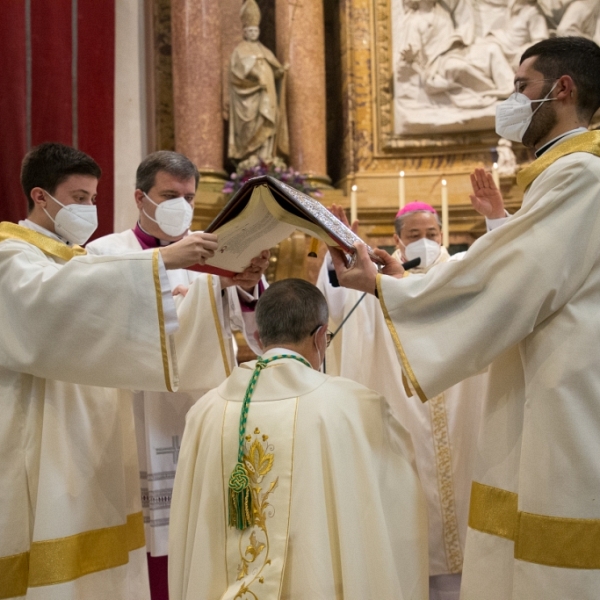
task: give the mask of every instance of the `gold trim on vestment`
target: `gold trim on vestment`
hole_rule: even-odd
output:
[[[225,432],[227,409],[230,401],[225,401],[221,432],[221,474],[225,473],[224,459],[225,453],[224,449],[225,437]],[[228,520],[227,516],[228,502],[228,497],[226,491],[226,487],[222,485],[223,498],[224,520],[223,518],[224,532],[224,539],[227,540],[228,528]],[[227,582],[228,589],[230,585],[227,557],[227,552],[224,553],[225,571]]]
[[[585,152],[600,156],[600,131],[590,131],[575,136],[557,144],[528,166],[521,170],[517,175],[517,183],[522,189],[526,189],[539,175],[561,157],[577,152]]]
[[[162,297],[162,289],[160,280],[159,263],[159,255],[160,251],[158,248],[153,251],[152,261],[158,316],[161,348],[164,376],[167,389],[169,392],[173,392],[171,381],[169,366],[169,360],[168,351],[166,343],[166,336]]]
[[[428,399],[421,388],[411,367],[403,348],[386,306],[385,303],[381,286],[381,280],[382,276],[379,272],[376,276],[376,284],[379,300],[384,316],[387,325],[391,335],[403,368],[403,372],[405,373],[418,396],[422,402],[427,402]]]
[[[435,452],[437,472],[437,477],[443,526],[443,535],[448,569],[450,573],[458,573],[462,571],[463,556],[460,544],[453,478],[453,469],[445,400],[443,393],[429,401],[433,443]]]
[[[22,226],[9,222],[2,222],[0,225],[0,242],[11,239],[15,239],[24,241],[36,247],[46,254],[53,257],[66,261],[70,260],[76,256],[86,255],[87,251],[82,247],[77,245],[71,246],[40,233]]]
[[[413,398],[413,394],[412,389],[411,389],[405,374],[403,370],[401,370],[401,379],[404,390],[406,394],[409,398]]]
[[[4,599],[26,595],[27,587],[38,587],[68,582],[88,574],[121,566],[129,562],[129,552],[145,546],[143,514],[139,512],[128,516],[126,524],[89,531],[63,538],[32,542],[30,552],[7,557],[0,558],[0,598]]]
[[[230,376],[231,372],[227,356],[223,333],[217,307],[216,300],[214,293],[212,274],[208,274],[208,282],[209,294],[213,316],[218,337],[223,362],[226,375],[228,377]]]
[[[24,596],[27,591],[27,577],[29,570],[29,552],[4,557],[0,557],[0,599],[4,600],[10,598]]]
[[[576,569],[600,569],[600,519],[569,518],[535,514],[518,510],[518,494],[473,481],[472,487],[469,520],[469,528],[506,538],[515,542],[514,558],[522,561],[556,567]]]
[[[471,492],[469,518],[468,526],[473,529],[515,541],[517,527],[518,513],[518,495],[512,492],[473,481]]]
[[[288,507],[288,515],[286,535],[286,539],[289,539],[291,516],[291,509],[293,489],[294,489],[293,484],[294,480],[293,476],[294,472],[295,444],[296,436],[295,438],[298,411],[299,397],[296,397],[296,401],[294,418],[294,422],[292,438],[291,463],[291,474],[290,491]],[[285,545],[282,570],[281,572],[278,597],[280,597],[283,585],[283,580],[285,572],[289,543]]]
[[[585,519],[556,517],[535,514],[519,511],[517,538],[515,542],[515,558],[524,561],[550,566],[577,569],[600,569],[600,519]]]

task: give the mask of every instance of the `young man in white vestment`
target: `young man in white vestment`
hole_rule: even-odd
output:
[[[169,550],[169,583],[171,600],[200,600],[248,598],[267,600],[364,600],[369,599],[426,600],[428,568],[426,503],[416,473],[411,439],[382,396],[357,383],[318,372],[326,351],[328,311],[325,299],[315,286],[303,280],[289,279],[274,283],[259,300],[255,317],[263,353],[259,360],[236,367],[228,379],[200,400],[188,413],[173,496]]]
[[[317,285],[326,297],[330,311],[330,327],[334,332],[348,316],[327,352],[327,372],[354,380],[376,391],[385,397],[403,425],[408,429],[414,443],[417,470],[427,499],[429,528],[430,600],[458,600],[467,527],[470,492],[482,403],[487,388],[487,370],[455,385],[424,404],[414,398],[408,398],[402,380],[402,371],[395,352],[394,345],[378,301],[374,296],[368,295],[359,302],[363,294],[358,291],[332,285],[330,271],[333,267],[328,255],[320,272]],[[405,274],[422,274],[451,259],[443,245],[440,219],[434,208],[424,202],[411,202],[398,212],[395,222],[396,257],[401,263],[419,258],[420,264]]]
[[[133,400],[138,448],[145,528],[148,551],[151,557],[164,557],[160,560],[149,558],[150,576],[153,600],[161,600],[167,596],[167,568],[168,526],[173,483],[187,411],[199,397],[222,382],[230,373],[235,363],[232,329],[243,331],[252,351],[259,352],[255,339],[254,305],[265,285],[261,278],[268,265],[268,252],[254,259],[249,269],[231,279],[183,269],[167,272],[172,290],[185,292],[194,284],[194,293],[200,294],[199,311],[186,326],[197,330],[197,343],[192,350],[205,365],[198,389],[190,390],[181,384],[178,393],[147,391],[134,392]],[[173,151],[158,151],[147,156],[137,168],[134,198],[139,211],[138,221],[133,229],[105,236],[89,243],[86,248],[90,254],[116,255],[170,245],[188,235],[192,220],[195,196],[199,178],[198,170],[187,157]],[[193,359],[190,364],[196,369]]]
[[[462,600],[596,600],[600,589],[600,420],[598,416],[600,315],[600,132],[586,129],[600,102],[600,48],[588,39],[552,38],[531,46],[523,55],[515,79],[516,94],[497,107],[496,133],[534,149],[537,158],[517,175],[525,193],[521,209],[470,247],[462,261],[446,264],[422,277],[403,278],[400,263],[382,252],[387,274],[378,275],[366,257],[364,244],[358,246],[359,258],[354,269],[346,269],[339,254],[334,256],[339,283],[378,295],[405,374],[418,398],[425,401],[491,363],[490,380],[478,445],[478,456],[472,490],[461,594]]]
[[[81,247],[97,226],[95,200],[100,168],[87,154],[60,144],[43,144],[32,150],[23,161],[21,180],[30,209],[28,218],[18,224],[0,223],[0,320],[3,329],[0,338],[0,464],[0,598],[22,598],[46,600],[148,600],[149,592],[132,405],[119,397],[116,388],[141,388],[158,391],[177,389],[178,369],[190,373],[186,360],[195,341],[193,328],[180,328],[166,270],[205,262],[217,246],[216,235],[196,233],[169,247],[122,257],[92,257]],[[191,292],[185,297],[190,315],[198,314],[197,300]],[[191,318],[185,311],[179,311],[182,323]],[[196,371],[202,372],[203,362],[199,362]]]

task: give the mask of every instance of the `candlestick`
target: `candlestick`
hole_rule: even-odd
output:
[[[498,163],[494,161],[492,168],[492,174],[493,180],[498,189],[500,189],[500,180],[498,168]]]
[[[357,219],[357,192],[358,188],[355,184],[351,187],[350,206],[350,214],[351,212],[350,224],[354,223]]]
[[[449,216],[448,193],[447,182],[444,178],[441,183],[442,185],[441,197],[442,209],[442,235],[443,245],[448,249],[449,243]]]
[[[405,172],[400,170],[399,175],[399,179],[398,183],[399,187],[399,209],[402,209],[406,205],[405,182]]]

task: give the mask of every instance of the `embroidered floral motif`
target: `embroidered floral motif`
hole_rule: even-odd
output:
[[[451,573],[460,573],[462,569],[463,557],[459,539],[458,524],[454,494],[452,471],[452,463],[446,409],[444,395],[442,394],[429,401],[433,440],[436,457],[437,469],[437,475],[443,524],[443,533],[448,567]]]
[[[253,506],[253,525],[240,533],[239,542],[240,562],[237,568],[237,581],[245,580],[233,600],[259,600],[258,591],[249,589],[256,583],[264,584],[265,568],[271,564],[269,553],[270,547],[267,520],[274,515],[274,508],[269,502],[269,497],[277,487],[279,477],[269,478],[274,462],[274,446],[268,442],[268,435],[262,435],[258,427],[254,429],[254,441],[251,435],[246,436],[243,460],[250,480]]]

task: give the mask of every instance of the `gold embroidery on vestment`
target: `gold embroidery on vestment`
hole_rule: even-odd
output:
[[[426,403],[428,399],[424,393],[418,382],[405,353],[385,303],[381,286],[381,281],[382,275],[378,273],[376,277],[376,283],[379,300],[384,316],[387,325],[391,335],[404,371],[421,401]]]
[[[216,330],[225,371],[227,378],[231,373],[231,369],[229,365],[220,318],[219,318],[216,301],[214,293],[212,274],[208,274],[207,278],[211,307]]]
[[[557,160],[567,155],[577,152],[585,152],[600,156],[600,131],[589,131],[573,137],[559,143],[546,152],[539,158],[523,169],[517,175],[517,183],[522,189],[526,189],[534,180]]]
[[[506,538],[515,542],[514,558],[522,561],[556,567],[578,569],[600,569],[600,519],[567,518],[530,513],[518,510],[518,494],[474,481],[472,487],[469,520],[469,527],[482,532]]]
[[[152,259],[153,273],[157,306],[161,350],[165,382],[168,392],[174,392],[171,383],[171,378],[169,366],[169,358],[166,339],[165,325],[162,298],[162,290],[160,281],[159,260],[159,249],[154,249]]]
[[[437,476],[443,525],[443,534],[448,568],[451,573],[457,573],[462,571],[463,557],[459,539],[458,521],[456,511],[456,505],[454,493],[452,460],[445,402],[444,395],[442,394],[429,401],[432,429],[433,444],[436,458]]]
[[[30,552],[0,558],[0,598],[11,598],[25,595],[28,587],[39,587],[68,582],[88,574],[121,566],[129,562],[129,552],[145,546],[143,514],[139,512],[128,516],[126,524],[88,531],[62,538],[32,542]]]
[[[264,584],[265,567],[271,564],[269,553],[270,547],[267,520],[274,515],[274,508],[269,502],[269,497],[277,488],[279,477],[269,479],[268,476],[272,469],[275,457],[274,446],[267,441],[262,439],[260,430],[255,428],[254,433],[255,437],[252,442],[252,436],[246,436],[247,441],[245,448],[243,459],[250,480],[253,508],[253,525],[245,531],[240,532],[239,541],[240,562],[237,568],[237,580],[241,580],[248,576],[250,567],[254,567],[254,575],[250,580],[243,582],[234,598],[242,600],[246,595],[256,600],[260,597],[249,588],[256,582]],[[258,563],[261,559],[263,564]]]
[[[34,246],[43,252],[48,255],[66,261],[68,261],[77,256],[87,255],[87,251],[82,247],[77,245],[71,246],[40,233],[22,226],[9,222],[2,222],[0,225],[0,242],[5,240],[14,239],[24,241]]]

